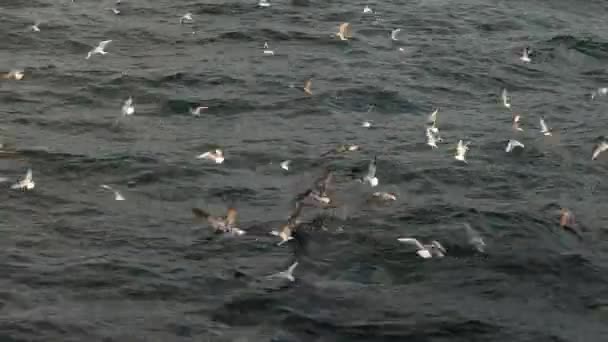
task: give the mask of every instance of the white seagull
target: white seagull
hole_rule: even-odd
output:
[[[114,197],[116,201],[124,201],[125,199],[120,192],[107,185],[103,184],[99,186],[102,188],[111,191],[114,193]]]
[[[608,94],[608,87],[601,87],[591,93],[591,98],[592,100],[595,99],[596,96],[604,96]]]
[[[464,143],[463,144],[463,140],[459,140],[459,141],[456,148],[456,153],[454,158],[457,160],[467,163],[466,158],[466,154],[469,149],[469,146],[470,142]]]
[[[519,124],[521,117],[519,114],[513,113],[512,116],[512,126],[513,130],[518,131],[523,131],[523,130],[519,125]]]
[[[438,141],[436,134],[434,132],[433,127],[427,127],[426,129],[427,145],[431,146],[433,148],[438,148],[438,146],[436,144]]]
[[[425,245],[421,244],[417,239],[411,238],[399,238],[398,240],[399,242],[408,243],[416,245],[418,249],[417,252],[418,255],[423,258],[430,258],[434,256],[439,257],[443,257],[447,254],[447,250],[436,240],[432,241],[431,244]]]
[[[267,42],[264,43],[264,48],[263,53],[266,55],[270,55],[274,56],[274,51],[269,49],[269,46]]]
[[[391,38],[393,41],[397,41],[398,40],[397,37],[398,33],[402,30],[399,28],[392,30],[391,34]]]
[[[194,116],[195,116],[199,117],[201,114],[201,110],[205,110],[209,108],[208,107],[198,106],[199,107],[192,108],[190,109],[190,113]]]
[[[372,9],[367,5],[366,5],[363,10],[363,12],[364,14],[373,13]]]
[[[552,134],[551,129],[547,126],[543,117],[540,118],[541,133],[542,133],[546,136],[552,136]]]
[[[28,169],[24,178],[11,186],[11,189],[30,190],[34,188],[35,187],[35,183],[33,180],[32,170]]]
[[[135,106],[134,106],[132,97],[129,97],[124,103],[121,109],[122,113],[123,116],[127,116],[131,115],[135,113]]]
[[[293,275],[294,269],[298,266],[298,262],[296,261],[286,270],[269,276],[269,278],[284,278],[292,282],[296,280],[295,279]]]
[[[34,32],[40,32],[40,30],[39,26],[41,23],[37,21],[37,22],[34,23],[34,24],[30,26],[30,29]]]
[[[503,104],[505,107],[510,109],[511,108],[510,97],[507,92],[506,88],[502,90],[501,96]]]
[[[267,7],[271,6],[270,2],[267,0],[260,0],[258,4],[259,7]]]
[[[360,181],[364,183],[367,182],[369,183],[371,187],[375,187],[379,184],[379,180],[376,176],[376,168],[377,158],[375,155],[374,157],[370,162],[368,167],[368,171],[367,174]]]
[[[515,148],[519,147],[523,149],[524,148],[524,144],[514,139],[510,139],[507,144],[505,151],[508,152],[510,152]]]
[[[180,17],[180,24],[184,24],[186,22],[192,22],[193,20],[192,13],[189,12]]]
[[[607,141],[602,137],[600,141],[595,145],[592,154],[592,160],[596,160],[598,158],[599,154],[607,150],[608,150],[608,141]]]
[[[99,54],[104,55],[108,53],[104,50],[107,45],[113,41],[111,40],[106,40],[100,42],[97,47],[96,46],[93,50],[89,51],[86,57],[86,59],[88,59],[92,56],[96,54]]]
[[[431,114],[429,114],[428,120],[427,118],[427,123],[432,123],[432,126],[435,127],[436,127],[436,123],[438,111],[440,109],[436,108]]]
[[[529,54],[531,52],[527,47],[522,50],[522,55],[519,59],[525,63],[530,63],[531,61]]]
[[[289,169],[290,163],[291,165],[291,160],[285,160],[280,163],[280,167],[285,170],[288,171]]]
[[[367,121],[363,121],[361,125],[361,127],[368,128],[369,128],[373,125],[372,124],[371,122],[366,120]]]
[[[219,149],[214,150],[216,151],[211,151],[203,153],[196,157],[198,159],[205,159],[213,161],[217,164],[221,164],[224,162],[224,158],[223,151]]]
[[[107,8],[107,10],[112,11],[115,15],[119,15],[121,13],[120,10],[116,9],[118,8],[112,7],[114,8]]]

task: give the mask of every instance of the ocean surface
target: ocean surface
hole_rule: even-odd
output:
[[[314,342],[413,341],[608,342],[608,183],[608,154],[592,162],[590,153],[597,138],[608,133],[608,96],[589,98],[594,89],[608,86],[608,2],[556,0],[368,1],[271,0],[271,7],[258,8],[256,0],[220,1],[122,0],[119,16],[107,9],[116,5],[113,1],[67,0],[0,0],[0,70],[25,69],[24,80],[0,80],[0,171],[9,180],[0,184],[0,341],[299,341]],[[295,195],[309,187],[327,166],[334,171],[339,208],[328,210],[306,208],[295,240],[279,246],[269,231],[278,229],[289,217]],[[238,209],[238,225],[248,233],[242,237],[220,236],[191,215],[194,206],[221,216],[230,205]],[[421,259],[415,247],[396,241],[400,236],[439,241],[448,249],[445,258]],[[437,150],[426,145],[425,122],[434,108],[439,108],[437,123],[443,138]],[[379,186],[372,188],[355,180],[377,155]],[[562,206],[575,213],[581,239],[558,226]],[[511,130],[511,111],[501,104],[501,89],[507,88],[524,132]],[[468,241],[464,222],[483,234],[487,247],[481,254]],[[36,188],[23,192],[9,187],[32,168]],[[374,191],[396,192],[396,202],[374,205],[367,201]],[[224,149],[225,163],[218,164],[195,157],[214,148]],[[466,164],[454,159],[454,148],[459,140],[471,142]],[[343,42],[334,35],[342,21],[352,24],[352,39]],[[294,282],[272,276],[298,260]],[[361,151],[320,155],[343,144],[360,144]],[[102,40],[112,40],[105,55],[85,56]],[[523,150],[505,153],[506,141],[514,137],[526,145]],[[136,114],[122,117],[121,106],[132,95]],[[541,115],[555,134],[545,138],[538,129]],[[117,189],[127,200],[118,202],[102,183]],[[531,64],[518,59],[524,47],[531,48]],[[312,79],[312,97],[301,91],[306,79]],[[189,110],[199,105],[210,107],[197,118]],[[180,17],[190,11],[194,21],[180,24]],[[292,160],[289,171],[279,168],[280,161]],[[394,28],[402,28],[395,42],[389,37]],[[264,41],[275,55],[263,54]],[[360,126],[365,119],[372,122],[371,129]],[[29,28],[39,20],[40,33]],[[367,4],[374,13],[362,13]]]

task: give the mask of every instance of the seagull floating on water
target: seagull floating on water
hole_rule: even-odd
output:
[[[363,13],[366,14],[373,13],[373,10],[367,5],[366,5],[363,10]]]
[[[269,1],[267,0],[259,0],[258,6],[261,7],[270,7],[271,5]]]
[[[269,49],[268,43],[266,41],[264,44],[264,48],[263,53],[266,55],[270,55],[274,56],[274,51]]]
[[[38,22],[35,22],[31,27],[30,25],[30,29],[34,32],[40,32],[40,30],[39,25],[42,23]]]
[[[24,178],[11,186],[11,189],[28,190],[33,190],[35,186],[35,182],[33,181],[33,177],[32,170],[28,169]]]
[[[541,117],[539,121],[540,121],[541,131],[545,136],[552,136],[552,130],[547,126],[543,117]]]
[[[511,108],[510,97],[506,88],[502,90],[501,97],[502,101],[504,106],[509,109]]]
[[[373,198],[384,201],[395,201],[397,200],[397,196],[395,193],[387,192],[374,192],[372,195]]]
[[[369,183],[371,187],[375,187],[379,184],[379,180],[376,176],[376,170],[377,158],[375,155],[374,157],[370,162],[368,168],[367,174],[359,180],[363,183]]]
[[[210,151],[203,153],[196,157],[198,159],[205,159],[213,161],[217,164],[222,164],[224,161],[224,155],[222,150],[221,149],[217,149],[214,151]]]
[[[468,152],[470,143],[471,142],[463,143],[463,140],[459,140],[459,141],[456,148],[455,159],[461,161],[465,163],[467,163],[466,158],[466,153]]]
[[[24,71],[22,70],[12,70],[7,73],[0,73],[0,78],[4,79],[21,80],[23,79],[24,75]]]
[[[371,122],[366,120],[367,121],[363,121],[361,125],[361,127],[368,128],[369,128],[373,125],[372,124]]]
[[[110,191],[113,192],[115,200],[118,201],[124,201],[125,199],[122,194],[118,191],[107,185],[103,184],[99,186],[102,188]]]
[[[592,156],[592,160],[596,160],[601,153],[607,150],[608,150],[608,142],[603,136],[599,138],[598,137],[598,142],[596,144],[593,149]]]
[[[235,226],[236,222],[237,213],[236,209],[232,208],[228,208],[226,217],[220,217],[212,216],[204,210],[197,208],[193,208],[192,211],[196,218],[206,220],[211,227],[215,233],[228,233],[239,236],[245,234],[245,231],[240,229]]]
[[[525,147],[524,144],[514,139],[509,139],[505,151],[508,152],[508,153],[514,151],[512,150],[516,148],[520,148],[522,149]]]
[[[189,12],[180,17],[180,24],[184,24],[186,22],[192,22],[193,20],[192,13]]]
[[[194,116],[200,117],[199,116],[201,115],[201,111],[204,110],[208,109],[208,107],[199,106],[194,108],[194,107],[190,109],[190,113]]]
[[[132,97],[129,97],[124,103],[121,109],[122,115],[125,116],[133,115],[135,112],[135,106],[134,106]]]
[[[104,55],[108,53],[105,51],[105,47],[110,43],[113,41],[111,40],[106,40],[100,42],[97,47],[96,47],[87,53],[86,59],[88,59],[94,55],[97,54],[99,54]]]
[[[525,63],[530,63],[531,61],[529,54],[532,51],[527,47],[522,50],[522,55],[519,59]]]
[[[291,165],[291,160],[285,160],[280,163],[280,167],[285,170],[288,171],[289,169],[290,163]]]
[[[398,40],[397,37],[398,33],[402,30],[399,28],[392,30],[391,34],[391,38],[393,41],[397,41]]]
[[[352,38],[352,32],[351,25],[348,23],[342,23],[339,27],[339,32],[335,34],[342,40],[348,40],[348,38]]]
[[[121,11],[115,7],[111,8],[108,8],[106,9],[113,12],[113,14],[118,15],[122,12]]]
[[[418,255],[423,258],[432,258],[433,256],[440,257],[444,257],[447,251],[439,242],[435,240],[431,242],[431,244],[424,245],[420,243],[417,239],[411,238],[399,238],[398,240],[399,242],[408,243],[416,245],[418,249],[417,252]]]
[[[295,280],[293,273],[295,269],[298,265],[298,262],[296,261],[285,271],[279,272],[268,277],[271,278],[284,278],[292,282],[296,281]]]
[[[583,239],[583,237],[577,228],[576,229],[577,226],[574,215],[569,209],[565,208],[561,208],[560,213],[560,228],[561,228],[570,232],[576,235],[579,239]]]

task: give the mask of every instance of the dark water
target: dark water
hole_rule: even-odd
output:
[[[608,4],[604,1],[376,1],[368,4],[378,13],[363,15],[364,2],[300,0],[274,0],[271,8],[257,9],[255,1],[161,1],[123,0],[118,17],[108,10],[113,1],[0,1],[0,68],[25,68],[26,80],[0,82],[2,141],[14,144],[19,154],[0,159],[0,176],[18,179],[31,166],[37,188],[26,193],[8,189],[0,193],[0,272],[0,340],[9,341],[606,341],[608,337],[608,269],[606,159],[589,160],[595,138],[606,133],[608,97],[589,100],[591,90],[608,84]],[[269,232],[285,222],[294,195],[312,182],[326,164],[335,169],[339,196],[344,205],[320,219],[321,211],[309,210],[297,240],[278,248]],[[191,217],[190,207],[199,206],[219,214],[230,204],[238,208],[240,226],[249,231],[241,238],[217,237]],[[379,190],[399,193],[398,201],[385,207],[364,204],[372,189],[353,183],[352,169],[364,168],[372,155],[378,155]],[[512,136],[509,113],[497,99],[502,88],[510,90],[514,109],[522,114],[524,152],[506,155],[504,142]],[[441,240],[449,251],[445,258],[424,260],[395,239],[404,236]],[[441,108],[438,122],[445,140],[436,151],[425,145],[424,121],[435,106]],[[577,215],[583,241],[558,228],[559,207],[568,207]],[[468,222],[483,234],[489,247],[486,254],[476,253],[468,243],[461,223]],[[360,143],[362,151],[318,160],[321,153],[344,143]],[[194,157],[218,145],[226,151],[226,162],[219,166]],[[453,160],[453,148],[459,139],[472,141],[467,165]],[[339,23],[347,21],[353,25],[354,39],[344,43],[331,37]],[[295,283],[267,278],[298,259]],[[107,55],[84,59],[88,50],[105,39],[112,39]],[[119,120],[121,103],[133,95],[137,114]],[[548,140],[538,132],[538,119],[542,114],[557,133]],[[525,45],[533,49],[532,63],[525,65],[517,58]],[[128,200],[119,202],[99,184],[115,186]],[[308,98],[298,88],[312,76],[314,96]],[[190,115],[189,108],[198,104],[210,107],[200,118]],[[179,16],[192,11],[195,22],[179,26]],[[292,170],[284,172],[277,163],[292,158]],[[401,27],[398,43],[389,39],[391,28]],[[43,21],[37,34],[27,29],[36,19]],[[264,40],[277,55],[262,55]],[[363,119],[374,120],[372,129],[359,127]]]

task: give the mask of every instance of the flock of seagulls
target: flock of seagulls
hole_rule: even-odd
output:
[[[277,245],[282,245],[294,239],[298,228],[302,223],[300,219],[304,208],[310,207],[329,209],[338,207],[334,195],[334,173],[327,167],[314,184],[305,191],[295,196],[293,209],[286,221],[278,230],[273,230],[268,233],[279,238]],[[247,232],[237,226],[237,209],[229,207],[225,216],[214,216],[203,209],[193,208],[192,213],[197,220],[207,223],[215,233],[241,236]],[[416,254],[423,258],[444,257],[448,250],[436,239],[425,245],[415,238],[401,237],[397,241],[416,247]],[[427,145],[434,149],[439,149],[438,144],[442,142],[437,120],[439,109],[437,108],[428,116],[426,128]],[[363,184],[375,189],[380,183],[377,174],[377,158],[375,155],[368,165],[367,172],[356,180]],[[466,222],[464,226],[471,244],[478,252],[484,253],[486,245],[481,235]],[[12,189],[25,191],[35,189],[32,170],[28,169],[24,177],[11,186]],[[574,216],[570,210],[562,207],[560,215],[560,226],[576,233]],[[196,158],[210,161],[219,165],[224,162],[224,153],[220,148],[197,155]],[[466,155],[470,148],[471,142],[460,139],[457,143],[454,156],[456,160],[467,164]],[[343,41],[347,41],[353,37],[352,25],[346,22],[339,25],[336,37]],[[89,59],[97,55],[107,55],[106,49],[113,40],[104,40],[87,53],[85,59]],[[383,202],[397,201],[397,194],[389,192],[378,191],[371,194],[371,199]],[[592,152],[592,160],[597,159],[600,154],[608,149],[608,141],[604,137],[600,137]],[[121,110],[123,116],[135,115],[135,106],[132,96],[123,102]],[[342,145],[321,155],[322,157],[328,154],[354,152],[361,148],[357,145]],[[13,80],[23,80],[24,70],[13,70],[6,73],[0,73],[0,79]],[[288,279],[294,281],[293,273],[298,264],[297,260],[286,270],[270,276]],[[515,139],[509,139],[504,151],[511,152],[516,149],[524,149],[526,145]],[[513,132],[522,132],[520,114],[512,112],[511,124]],[[540,132],[545,136],[552,136],[553,131],[547,124],[544,117],[539,117]],[[509,110],[513,107],[507,89],[503,89],[500,95],[502,105]],[[112,193],[116,201],[124,201],[125,197],[118,191],[108,185],[103,184],[99,187]],[[526,46],[519,59],[524,63],[531,63],[531,50]],[[302,89],[306,95],[313,96],[312,79],[307,79]],[[599,88],[591,93],[591,99],[608,95],[608,88]],[[179,17],[179,23],[184,24],[194,21],[193,14],[189,12]],[[200,116],[208,107],[198,106],[190,109],[192,116]],[[402,29],[396,28],[390,32],[390,39],[396,41]],[[291,161],[287,160],[280,162],[281,169],[289,172]],[[275,55],[266,41],[263,50],[264,55]],[[29,29],[34,32],[40,32],[40,22],[35,22]],[[258,7],[272,6],[268,0],[259,0]],[[363,14],[375,13],[368,5],[363,8]],[[116,7],[106,9],[118,15],[122,12]],[[371,121],[363,121],[362,127],[371,128]],[[0,178],[0,181],[6,181],[6,178]],[[115,4],[121,4],[119,0]]]

